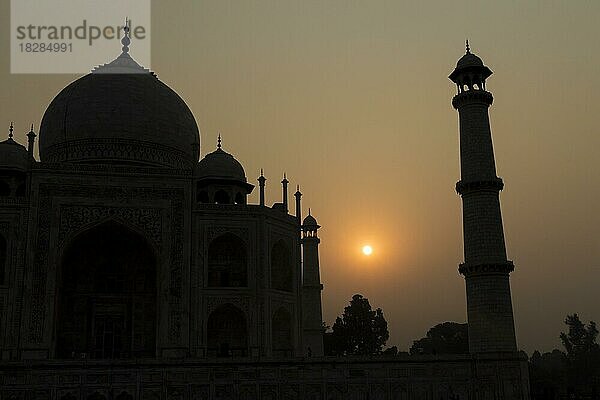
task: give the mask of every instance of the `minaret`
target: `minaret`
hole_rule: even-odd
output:
[[[295,211],[298,222],[300,225],[301,219],[301,198],[302,194],[299,189],[299,185],[297,185],[297,190],[294,195],[295,199]]]
[[[303,342],[305,355],[312,356],[324,356],[323,343],[321,293],[323,286],[320,281],[319,261],[318,248],[320,241],[318,237],[317,232],[320,227],[317,223],[316,219],[311,215],[309,208],[309,213],[302,223],[302,237],[301,241],[303,250],[303,276],[302,299],[303,324],[304,338]]]
[[[282,182],[281,180],[282,186],[282,201],[284,209],[286,213],[289,211],[288,204],[288,186],[289,180],[288,182],[285,172],[284,174]]]
[[[28,153],[31,160],[35,159],[34,158],[34,145],[36,136],[37,136],[34,131],[34,126],[35,125],[31,124],[31,128],[29,132],[27,133],[28,141]]]
[[[471,52],[467,41],[465,54],[458,62],[456,68],[449,77],[457,86],[458,93],[452,98],[452,106],[459,111],[461,180],[456,184],[456,190],[462,196],[463,212],[464,262],[459,267],[459,272],[465,277],[469,341],[470,353],[493,352],[509,352],[516,351],[516,344],[509,277],[514,268],[512,261],[507,260],[499,198],[499,192],[503,187],[503,181],[497,177],[492,142],[488,110],[493,101],[493,95],[486,90],[485,81],[493,72],[483,64],[482,60]]]
[[[259,203],[261,206],[265,206],[265,184],[266,178],[265,178],[263,173],[263,169],[261,167],[260,175],[258,179],[257,179],[259,183]]]

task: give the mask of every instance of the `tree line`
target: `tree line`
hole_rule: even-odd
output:
[[[373,310],[368,299],[359,294],[355,294],[331,328],[324,325],[324,340],[325,354],[331,356],[395,356],[401,354],[419,355],[424,354],[468,354],[468,327],[466,323],[448,322],[440,323],[429,329],[424,337],[414,341],[408,352],[398,350],[396,346],[384,348],[389,337],[388,325],[381,307]],[[536,350],[528,360],[532,400],[585,399],[600,400],[600,347],[597,342],[598,330],[594,320],[585,325],[576,313],[565,317],[566,332],[561,332],[559,336],[564,350],[556,349],[550,352],[542,353]]]

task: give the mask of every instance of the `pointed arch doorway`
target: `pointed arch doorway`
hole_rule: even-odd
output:
[[[142,235],[117,222],[111,221],[92,228],[76,236],[65,249],[59,271],[59,289],[57,305],[56,354],[58,358],[85,358],[106,359],[144,357],[154,357],[156,352],[157,298],[157,261],[154,249]]]

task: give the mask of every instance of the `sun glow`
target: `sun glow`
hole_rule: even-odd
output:
[[[364,255],[369,256],[372,254],[373,250],[373,249],[370,245],[366,245],[362,247],[362,251]]]

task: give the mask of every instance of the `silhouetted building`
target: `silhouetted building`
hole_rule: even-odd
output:
[[[487,115],[491,94],[483,90],[489,71],[478,58],[467,52],[451,76],[460,87],[453,103],[461,113],[462,180],[456,187],[463,196],[465,215],[465,263],[460,267],[467,280],[470,355],[342,358],[323,358],[318,222],[310,213],[301,223],[301,192],[295,191],[295,215],[289,215],[287,177],[282,180],[282,202],[269,207],[265,203],[265,176],[259,174],[259,204],[247,204],[247,197],[253,190],[240,163],[222,148],[220,136],[216,149],[199,160],[199,135],[195,119],[182,99],[148,70],[138,65],[128,54],[129,38],[124,36],[122,55],[65,87],[47,107],[39,132],[39,162],[32,155],[36,133],[29,131],[27,149],[9,137],[0,147],[0,398],[22,400],[233,399],[528,399],[526,363],[516,352],[508,274],[513,265],[506,260],[498,200],[501,181],[496,178]]]

